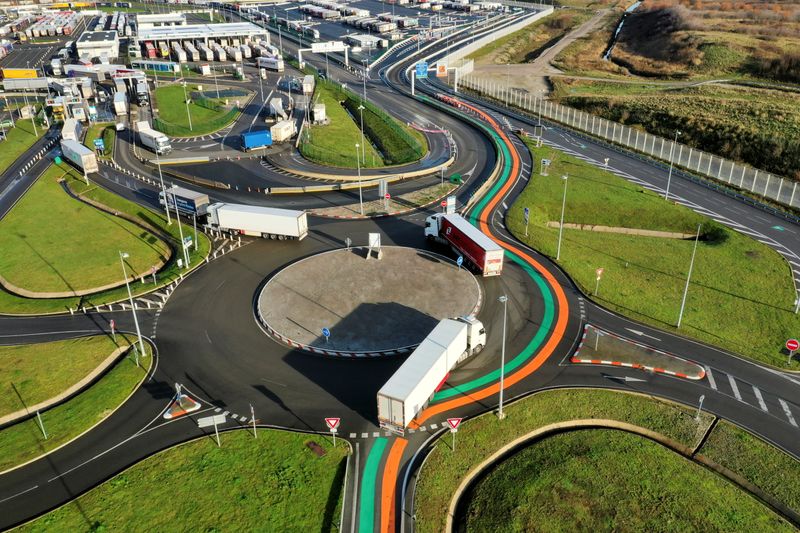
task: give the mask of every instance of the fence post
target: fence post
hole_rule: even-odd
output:
[[[734,170],[735,164],[735,162],[731,161],[731,166],[728,179],[727,182],[728,183],[730,184],[732,180],[732,175]]]
[[[704,153],[705,152],[700,152],[697,165],[695,169],[698,172],[700,172],[700,166],[702,162],[702,157]]]
[[[793,188],[789,203],[789,206],[793,206],[793,203],[797,187],[797,183],[796,181],[793,185]]]
[[[744,165],[742,168],[742,173],[740,179],[739,188],[743,188],[743,184],[746,168]]]
[[[767,180],[765,186],[763,196],[766,197],[767,197],[768,188],[771,178],[771,174],[768,174]]]
[[[683,146],[682,144],[679,144],[679,150],[677,158],[677,164],[680,165],[681,163],[681,158]]]
[[[774,198],[778,201],[780,201],[780,197],[782,190],[783,185],[784,183],[784,179],[782,178],[780,178],[779,187],[776,198]]]
[[[661,141],[661,146],[659,155],[659,159],[663,159],[663,153],[665,141],[665,140],[662,136]]]
[[[706,173],[706,175],[710,176],[711,166],[712,166],[713,154],[709,154],[709,158],[708,165]]]
[[[615,142],[615,138],[616,128],[617,126],[616,121],[613,126],[612,133],[612,142]]]
[[[752,185],[750,189],[750,192],[754,192],[759,171],[759,169],[755,169],[755,173]]]
[[[595,121],[596,117],[594,116],[592,116],[591,131],[591,132],[594,136]]]
[[[637,151],[638,149],[638,143],[640,134],[640,130],[636,130],[636,136],[634,144],[634,147]]]
[[[630,139],[632,131],[633,130],[629,127],[627,128],[628,132],[626,143],[626,146],[630,147]]]

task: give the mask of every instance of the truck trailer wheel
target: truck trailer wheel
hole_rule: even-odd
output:
[[[481,352],[483,350],[484,346],[481,344],[479,344],[473,349],[472,354],[474,356]]]

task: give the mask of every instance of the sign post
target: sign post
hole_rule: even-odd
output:
[[[389,209],[389,204],[391,196],[388,192],[384,195],[385,203],[385,209],[388,213]]]
[[[447,200],[442,200],[440,203],[441,207],[443,208],[443,212],[446,212],[447,202]]]
[[[322,333],[325,338],[325,342],[327,343],[329,338],[331,334],[329,329],[327,328],[322,328]]]
[[[787,363],[787,365],[791,363],[791,361],[794,357],[795,353],[800,347],[800,342],[796,339],[790,339],[786,341],[786,347],[789,352],[789,357]]]
[[[255,417],[254,414],[254,409],[252,405],[253,404],[250,404],[251,418],[252,424],[253,426],[254,438],[257,438],[256,423]]]
[[[463,260],[463,256],[459,255],[456,262],[459,270],[459,272],[463,264],[464,258]]]
[[[594,293],[595,297],[598,294],[599,290],[599,284],[604,271],[604,268],[601,267],[596,269],[596,287]]]
[[[427,62],[421,61],[416,64],[416,69],[415,71],[417,79],[427,79],[429,66]]]
[[[114,343],[116,344],[115,327],[115,320],[113,319],[112,318],[109,322]]]
[[[700,422],[700,416],[702,409],[703,403],[705,396],[706,395],[701,395],[699,399],[699,404],[697,413],[695,419],[696,422]]]
[[[525,225],[525,235],[527,238],[528,234],[529,218],[530,211],[528,207],[524,207],[523,213],[524,217]]]
[[[548,168],[551,164],[551,160],[542,158],[544,159],[541,159],[541,169],[540,174],[543,176],[548,176]]]
[[[328,418],[325,418],[326,425],[327,425],[332,435],[333,439],[333,446],[336,447],[336,434],[338,430],[338,427],[340,423],[340,418],[336,417],[332,417]]]
[[[448,425],[449,425],[452,436],[452,451],[455,452],[455,435],[460,424],[463,418],[448,418],[447,421]]]

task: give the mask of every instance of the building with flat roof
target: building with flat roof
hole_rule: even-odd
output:
[[[99,58],[105,54],[110,60],[119,56],[119,37],[117,31],[95,31],[93,32],[84,32],[76,42],[77,55],[80,57]]]
[[[252,39],[258,37],[268,40],[268,30],[248,22],[238,22],[236,23],[208,24],[197,24],[177,26],[162,26],[139,30],[136,37],[138,43],[149,41],[162,41],[166,42],[192,40],[201,40],[207,43],[209,39],[224,39],[237,38],[241,39],[248,38]]]
[[[182,13],[158,13],[154,14],[136,14],[136,24],[138,29],[140,30],[163,26],[177,26],[186,25],[186,15]]]

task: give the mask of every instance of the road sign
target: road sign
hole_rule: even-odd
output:
[[[446,200],[442,200],[440,203],[440,204],[442,207],[446,207],[447,206],[447,202]]]
[[[321,53],[336,52],[340,52],[345,50],[345,43],[341,41],[330,41],[326,42],[312,43],[311,48],[312,53]]]
[[[326,340],[326,343],[331,334],[329,329],[327,328],[322,328],[322,333]]]
[[[111,319],[109,322],[109,323],[112,333],[114,333],[116,324],[114,319]]]
[[[799,341],[795,339],[790,339],[786,341],[786,349],[792,352],[797,351],[800,347],[800,341]]]
[[[416,64],[416,79],[426,79],[428,76],[428,72],[429,66],[427,62],[423,61]]]
[[[94,139],[93,143],[96,149],[105,151],[103,150],[105,149],[104,140],[101,138],[98,138]]]
[[[226,415],[222,414],[208,417],[200,418],[197,421],[198,427],[203,428],[223,424],[226,422]]]
[[[524,207],[523,211],[524,219],[526,223],[526,225],[529,221],[529,217],[530,211],[528,207]]]
[[[449,418],[448,417],[447,422],[450,427],[451,432],[456,432],[462,420],[462,418]]]
[[[331,417],[329,418],[325,418],[326,425],[328,426],[330,431],[332,432],[336,432],[338,427],[340,423],[340,418],[336,417]]]
[[[61,164],[62,162],[62,160],[60,156],[56,156],[54,160],[55,163],[57,164]]]
[[[447,77],[447,64],[444,64],[438,63],[437,66],[436,76],[439,77]]]
[[[384,198],[388,200],[388,199],[392,198],[391,197],[389,193],[386,193],[384,196]]]
[[[604,271],[604,268],[597,268],[596,270],[596,274],[597,280],[601,280],[600,279]]]
[[[464,262],[463,256],[459,256],[457,259],[457,266],[460,268],[463,264],[463,260]]]
[[[187,249],[191,247],[193,243],[193,237],[189,236],[183,238],[183,245],[184,249]]]

